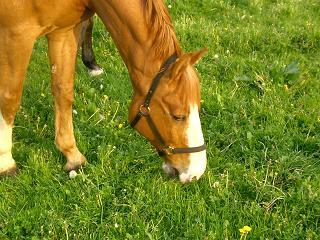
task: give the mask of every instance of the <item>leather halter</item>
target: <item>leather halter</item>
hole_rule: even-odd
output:
[[[162,148],[158,150],[158,154],[161,156],[176,154],[192,153],[196,152],[200,152],[206,149],[205,144],[197,147],[180,148],[176,148],[172,146],[167,145],[164,140],[162,136],[156,126],[150,115],[150,105],[151,99],[156,89],[159,84],[161,79],[172,63],[173,64],[177,59],[177,56],[178,55],[174,54],[165,61],[157,75],[156,75],[146,96],[144,103],[140,105],[139,110],[137,114],[130,124],[134,128],[141,118],[144,117],[147,121],[148,124],[154,135],[160,143]]]

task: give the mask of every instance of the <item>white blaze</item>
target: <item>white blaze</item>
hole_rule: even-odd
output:
[[[206,151],[191,153],[189,156],[189,166],[187,171],[180,173],[180,181],[184,183],[190,181],[194,179],[199,179],[204,172],[206,168]],[[204,144],[204,140],[202,132],[198,109],[197,105],[190,106],[189,125],[187,131],[188,147],[196,147],[200,146]]]
[[[12,157],[11,151],[12,145],[12,127],[7,124],[4,119],[0,110],[0,173],[15,167],[15,162]]]

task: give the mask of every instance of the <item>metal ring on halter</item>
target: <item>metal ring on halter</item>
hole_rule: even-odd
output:
[[[150,107],[149,106],[145,106],[143,103],[142,105],[140,105],[139,109],[139,113],[143,116],[148,116],[150,111]]]
[[[161,151],[167,155],[169,156],[170,155],[174,154],[174,148],[170,146],[166,146],[168,147],[163,148]]]

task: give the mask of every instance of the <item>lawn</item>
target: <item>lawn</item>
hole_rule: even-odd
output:
[[[46,40],[41,38],[36,44],[26,78],[21,108],[15,121],[13,154],[21,171],[16,177],[0,180],[0,239],[209,239],[241,239],[239,229],[246,225],[252,228],[246,239],[320,239],[320,18],[320,2],[316,0],[202,0],[198,1],[182,0],[166,1],[181,45],[185,51],[194,51],[207,45],[209,52],[197,66],[201,78],[202,92],[202,106],[201,119],[207,147],[208,161],[207,171],[199,181],[183,186],[178,180],[166,177],[161,170],[161,160],[154,152],[149,143],[130,128],[126,119],[132,92],[128,74],[112,40],[98,20],[94,30],[94,46],[98,61],[106,71],[101,77],[90,78],[84,67],[78,59],[75,91],[74,118],[75,133],[79,148],[90,161],[72,181],[62,170],[65,160],[61,153],[54,147],[53,104],[51,93]]]

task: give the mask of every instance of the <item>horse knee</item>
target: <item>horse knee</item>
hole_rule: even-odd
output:
[[[16,93],[3,92],[5,93],[0,93],[0,112],[2,112],[2,117],[6,122],[8,125],[12,125],[14,120],[15,115],[18,110],[20,101],[20,95]],[[1,122],[1,118],[0,120]]]
[[[3,102],[5,105],[10,104],[17,104],[18,101],[19,103],[20,97],[20,93],[19,95],[18,91],[6,91],[2,92],[0,96],[1,102]]]
[[[53,84],[52,87],[52,92],[54,96],[58,101],[59,99],[66,104],[71,105],[73,102],[73,87],[68,86],[59,84]]]

